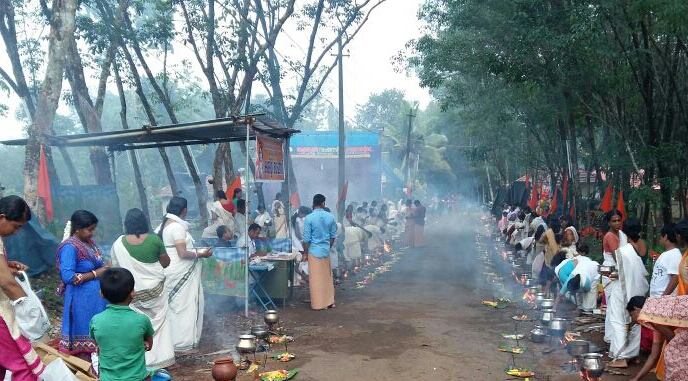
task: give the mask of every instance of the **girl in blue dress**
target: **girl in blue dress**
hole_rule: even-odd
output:
[[[63,284],[61,288],[64,299],[64,304],[61,335],[59,346],[60,351],[74,355],[90,361],[92,353],[97,353],[97,347],[95,342],[89,335],[89,325],[92,317],[105,310],[106,302],[101,296],[99,278],[107,268],[104,263],[100,250],[92,239],[99,220],[92,213],[84,210],[77,210],[70,219],[71,226],[70,235],[58,248],[57,255],[57,264]]]

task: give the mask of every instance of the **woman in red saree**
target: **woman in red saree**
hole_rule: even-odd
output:
[[[0,280],[2,280],[0,288],[0,379],[4,379],[6,371],[12,372],[12,380],[23,381],[37,381],[46,367],[33,349],[29,340],[22,335],[15,317],[15,307],[26,295],[20,285],[15,281],[14,276],[15,272],[25,270],[26,266],[14,261],[8,261],[1,238],[0,241]],[[8,196],[0,199],[0,237],[10,236],[20,229],[31,217],[31,212],[25,201],[17,196]]]

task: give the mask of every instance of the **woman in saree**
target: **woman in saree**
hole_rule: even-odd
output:
[[[626,235],[621,231],[623,215],[619,210],[612,210],[605,216],[609,229],[603,238],[603,266],[616,266],[615,251],[621,246],[627,243]],[[608,306],[611,297],[611,292],[613,288],[609,286],[611,279],[607,276],[602,276],[602,283],[604,287],[605,299]],[[612,331],[610,319],[610,314],[605,314],[605,334],[604,339],[608,344],[611,340],[611,333]]]
[[[27,338],[23,336],[16,318],[15,306],[21,303],[26,294],[14,278],[17,272],[26,270],[26,266],[20,263],[8,260],[3,244],[2,238],[10,236],[17,232],[25,223],[31,219],[31,212],[27,203],[17,195],[0,198],[0,379],[5,379],[6,370],[12,372],[12,380],[23,381],[38,381],[45,368],[43,363]]]
[[[97,353],[97,347],[95,341],[90,337],[89,330],[90,321],[93,316],[105,310],[106,302],[101,296],[99,278],[108,268],[105,264],[100,251],[93,239],[99,221],[90,211],[78,210],[72,215],[68,224],[69,235],[59,246],[57,252],[57,264],[62,283],[59,292],[63,293],[64,301],[61,336],[59,343],[59,350],[82,358],[91,361],[91,354]]]
[[[683,295],[679,296],[663,296],[647,299],[639,313],[630,312],[638,323],[661,333],[666,339],[663,352],[657,364],[656,375],[659,380],[674,381],[680,381],[688,379],[688,343],[688,296]]]
[[[235,220],[233,214],[227,209],[227,205],[234,205],[229,201],[227,200],[224,192],[219,189],[216,193],[216,201],[213,202],[210,207],[211,217],[211,224],[203,230],[202,238],[216,238],[217,227],[224,226],[230,230],[232,237],[235,233],[237,228],[235,225]]]
[[[194,249],[194,242],[189,232],[189,223],[184,220],[187,214],[187,200],[180,197],[172,197],[166,209],[166,214],[156,232],[163,242],[170,260],[170,265],[164,269],[165,280],[164,293],[168,299],[169,308],[167,317],[172,335],[172,340],[176,352],[193,352],[198,345],[201,337],[203,323],[204,299],[201,277],[202,267],[198,260],[211,256],[212,252],[199,252]]]
[[[577,245],[579,240],[579,236],[574,226],[569,226],[565,228],[563,233],[562,246],[562,250],[564,250],[568,253],[566,255],[567,259],[573,258],[578,256]]]
[[[283,239],[288,238],[288,221],[284,205],[280,200],[277,199],[272,202],[272,210],[274,222],[275,230],[275,239]]]
[[[127,212],[124,223],[125,233],[114,242],[111,254],[113,265],[127,269],[133,274],[135,281],[135,295],[130,307],[135,311],[147,316],[152,324],[154,331],[152,350],[145,353],[147,367],[156,369],[172,367],[175,363],[174,345],[167,316],[169,307],[167,297],[164,292],[165,277],[164,269],[170,265],[170,258],[160,237],[154,234],[150,234],[148,219],[140,209],[132,209]]]

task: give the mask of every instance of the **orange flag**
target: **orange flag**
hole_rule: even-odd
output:
[[[620,191],[618,195],[617,205],[616,209],[622,213],[622,222],[626,219],[627,215],[626,214],[625,204],[623,195],[623,191]]]
[[[228,187],[227,192],[226,194],[227,198],[231,200],[233,198],[234,190],[237,189],[241,189],[242,185],[241,178],[240,176],[236,176],[232,182]]]
[[[37,192],[37,197],[43,200],[47,221],[49,222],[53,220],[54,214],[52,201],[50,180],[47,165],[47,161],[43,146],[41,146],[40,151],[39,162]]]
[[[606,213],[610,212],[611,211],[613,207],[612,208],[613,189],[611,184],[609,184],[606,189],[605,193],[600,204],[599,209]]]

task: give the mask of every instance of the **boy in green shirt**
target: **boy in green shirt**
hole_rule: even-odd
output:
[[[129,307],[134,295],[134,276],[125,268],[110,268],[100,278],[101,293],[109,303],[106,310],[94,316],[90,323],[90,335],[97,343],[99,350],[99,373],[101,381],[142,381],[149,378],[153,374],[146,369],[145,352],[152,348],[154,332],[150,320],[145,315],[135,312]]]

